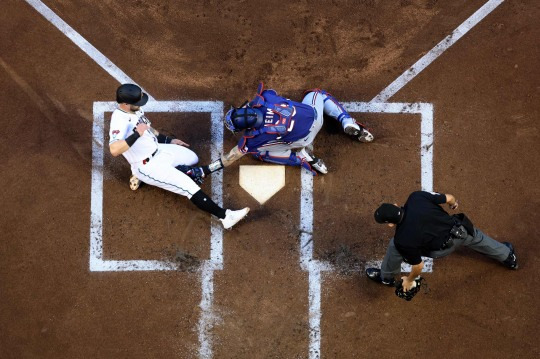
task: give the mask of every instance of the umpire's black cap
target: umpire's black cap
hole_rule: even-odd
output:
[[[388,203],[384,203],[375,211],[374,216],[377,223],[392,223],[396,224],[400,223],[403,217],[404,213],[404,209],[393,204]]]
[[[143,93],[142,89],[138,86],[134,84],[123,84],[119,86],[116,92],[116,101],[119,103],[125,103],[130,104],[136,106],[142,106],[147,103],[149,98],[147,94]]]

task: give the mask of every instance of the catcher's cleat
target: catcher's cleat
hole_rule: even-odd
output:
[[[517,270],[519,266],[518,265],[517,257],[516,257],[514,249],[512,244],[508,242],[504,242],[502,243],[510,249],[510,253],[505,261],[502,262],[504,266],[505,266],[510,269]]]
[[[299,156],[311,166],[311,168],[322,174],[327,174],[328,170],[323,160],[318,158],[314,156],[312,152],[313,150],[313,145],[311,144],[301,149],[298,153]]]
[[[368,278],[378,283],[388,286],[394,286],[395,284],[395,280],[394,278],[390,279],[383,279],[381,276],[381,270],[376,268],[367,268],[366,270],[366,274]]]
[[[322,174],[327,174],[328,172],[328,170],[322,159],[317,158],[313,156],[313,160],[308,162],[312,168]]]
[[[142,182],[134,175],[133,174],[130,178],[129,183],[131,190],[136,191],[140,186]]]
[[[366,143],[371,142],[374,140],[374,136],[364,127],[356,123],[352,124],[347,124],[344,129],[344,132],[348,135],[353,137],[359,141],[362,142]]]
[[[245,217],[249,213],[250,209],[251,208],[247,207],[246,208],[239,210],[234,211],[232,210],[227,209],[225,218],[219,220],[222,222],[223,226],[226,230],[231,228],[237,223]]]

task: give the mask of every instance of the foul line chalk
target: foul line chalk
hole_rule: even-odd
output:
[[[440,42],[432,49],[417,61],[413,66],[408,69],[375,97],[370,102],[384,102],[394,95],[403,87],[441,55],[496,8],[505,1],[503,0],[491,0],[486,3],[459,26],[449,35]]]
[[[94,119],[93,128],[92,155],[91,208],[90,235],[90,256],[89,263],[90,271],[168,271],[178,269],[178,264],[167,261],[145,260],[104,260],[102,235],[103,225],[103,191],[104,141],[105,137],[104,124],[105,113],[114,111],[117,106],[116,102],[95,102],[93,108]],[[217,318],[213,310],[214,286],[214,270],[223,270],[223,228],[217,220],[212,219],[211,228],[211,234],[210,259],[203,261],[200,269],[202,294],[200,305],[201,312],[198,325],[198,331],[200,347],[198,356],[202,359],[212,358],[212,343],[211,330]],[[208,112],[211,116],[211,137],[212,141],[211,158],[217,158],[223,149],[223,127],[222,123],[223,103],[216,101],[149,101],[145,108],[145,112]],[[212,176],[212,198],[218,205],[223,206],[223,172],[219,171]]]
[[[57,15],[52,10],[39,0],[24,0],[71,40],[75,44],[116,80],[121,83],[136,83],[105,56],[85,39],[69,25]],[[150,100],[154,100],[150,95],[149,96]]]

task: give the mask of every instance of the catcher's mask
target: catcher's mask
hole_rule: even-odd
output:
[[[258,109],[245,106],[238,108],[232,107],[227,113],[225,119],[225,123],[227,128],[233,132],[238,132],[245,129],[252,128],[257,128],[262,125],[263,121],[263,113]]]
[[[146,104],[149,98],[147,94],[143,93],[142,89],[138,86],[134,84],[123,84],[116,90],[116,98],[118,103],[125,103],[136,106],[142,106]]]

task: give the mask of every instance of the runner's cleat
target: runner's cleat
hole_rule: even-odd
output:
[[[227,209],[225,218],[219,220],[222,222],[223,226],[226,230],[231,228],[241,220],[246,217],[250,210],[250,209],[251,208],[247,207],[246,208],[239,210],[234,211],[232,210]]]

